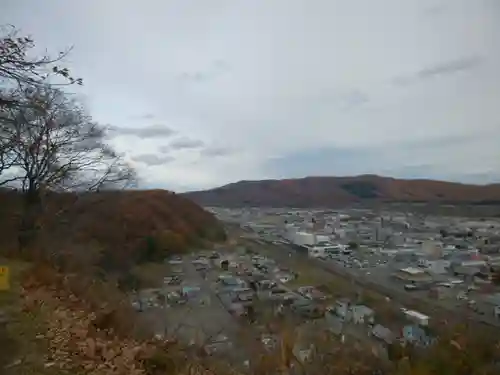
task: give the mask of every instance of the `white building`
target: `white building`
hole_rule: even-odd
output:
[[[409,310],[402,307],[402,311],[408,319],[418,324],[423,326],[427,326],[429,322],[430,317],[419,312],[413,310]]]
[[[487,265],[486,261],[482,259],[468,259],[466,260],[452,260],[451,263],[450,268],[461,267],[468,267],[479,268],[483,267]]]
[[[315,245],[309,247],[308,251],[308,255],[312,257],[323,257],[329,254],[336,254],[345,253],[347,250],[347,246],[339,244],[333,244],[328,242],[324,242],[319,244]]]
[[[315,234],[307,232],[299,231],[288,232],[288,239],[291,243],[299,246],[312,245],[316,244],[316,238]]]
[[[334,234],[335,234],[337,238],[342,239],[346,238],[347,234],[345,229],[341,228],[335,228],[334,230]]]
[[[431,259],[427,259],[423,258],[418,261],[418,265],[423,268],[430,273],[435,274],[443,274],[447,273],[451,263],[449,260],[439,259],[435,260]]]

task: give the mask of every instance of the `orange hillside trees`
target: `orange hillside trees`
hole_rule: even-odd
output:
[[[76,191],[81,192],[124,187],[135,179],[134,171],[104,142],[104,129],[87,114],[83,106],[61,90],[48,86],[29,86],[22,91],[18,106],[4,108],[0,114],[0,123],[3,137],[11,141],[8,153],[12,164],[7,171],[10,175],[2,181],[8,181],[9,186],[20,188],[23,194],[23,212],[20,225],[19,245],[21,249],[28,247],[36,237],[37,230],[43,211],[43,197],[50,192]]]

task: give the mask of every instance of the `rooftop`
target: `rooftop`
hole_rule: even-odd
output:
[[[491,295],[488,297],[488,302],[492,303],[492,304],[500,306],[500,293],[496,293]]]
[[[402,311],[406,314],[406,315],[414,317],[418,319],[429,319],[429,316],[423,314],[419,312],[412,310],[406,310],[406,309]]]
[[[418,268],[412,267],[405,267],[407,268],[402,268],[401,271],[404,272],[414,275],[424,273],[424,271]]]

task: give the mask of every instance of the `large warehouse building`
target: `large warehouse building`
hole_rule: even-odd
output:
[[[406,283],[424,283],[432,281],[432,276],[424,270],[418,268],[412,267],[406,267],[408,268],[403,268],[392,274],[394,278],[402,281]]]

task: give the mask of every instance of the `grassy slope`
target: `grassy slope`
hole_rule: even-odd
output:
[[[0,374],[11,375],[17,374],[30,375],[60,375],[65,373],[52,367],[50,363],[46,359],[48,351],[47,342],[43,336],[46,331],[44,314],[41,310],[36,313],[24,311],[22,305],[23,299],[21,293],[21,276],[30,264],[0,259],[0,264],[5,265],[10,267],[11,277],[11,289],[7,291],[0,291],[0,311],[4,311],[8,317],[8,322],[5,328],[0,329]]]

